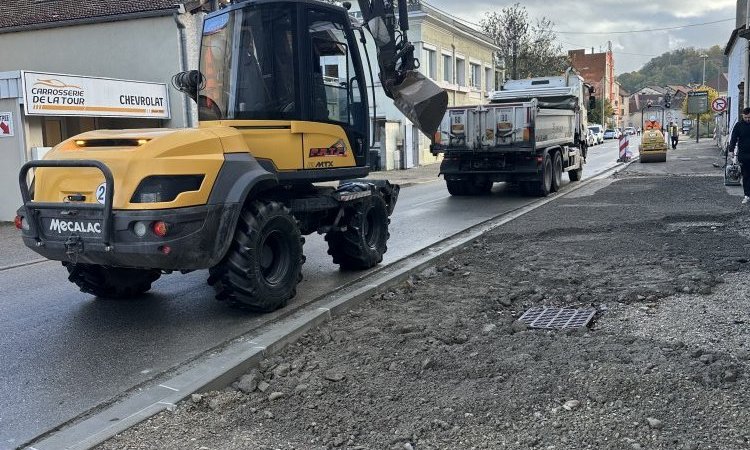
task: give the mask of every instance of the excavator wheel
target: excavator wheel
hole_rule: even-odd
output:
[[[388,229],[389,221],[386,203],[380,195],[373,194],[350,208],[341,224],[345,226],[344,231],[331,231],[326,234],[325,239],[328,243],[328,254],[333,257],[333,262],[345,270],[359,270],[371,268],[381,262],[384,254],[387,250],[387,242],[390,236]]]
[[[288,300],[296,295],[296,287],[302,277],[301,268],[305,260],[303,253],[303,240],[296,220],[289,209],[279,202],[271,201],[252,201],[243,208],[237,225],[232,244],[221,262],[209,270],[208,283],[214,287],[217,293],[217,299],[229,302],[231,305],[259,312],[269,312],[285,306]]]
[[[150,290],[153,282],[160,278],[162,272],[152,269],[143,269],[123,268],[89,264],[76,264],[68,262],[62,262],[69,273],[69,280],[77,285],[81,291],[101,298],[122,299],[138,296]]]

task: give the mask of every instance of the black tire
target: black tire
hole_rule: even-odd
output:
[[[305,260],[303,252],[303,240],[296,220],[289,209],[280,203],[272,201],[254,201],[244,206],[240,215],[232,242],[227,253],[220,263],[210,269],[208,283],[214,287],[217,293],[217,299],[225,301],[232,305],[260,312],[269,312],[285,306],[288,300],[296,295],[296,286],[302,278],[301,268]]]
[[[476,195],[487,195],[491,193],[493,182],[485,180],[485,181],[474,183],[473,186],[476,192]]]
[[[562,160],[560,152],[555,152],[554,154],[552,166],[552,175],[551,186],[550,188],[551,192],[558,192],[562,184]]]
[[[68,279],[79,287],[82,292],[90,294],[100,298],[121,299],[136,297],[150,290],[153,282],[160,278],[161,272],[155,269],[145,269],[123,268],[89,264],[62,262],[69,274]]]
[[[568,175],[571,182],[580,181],[582,178],[583,169],[584,168],[580,167],[578,169],[572,170],[568,172]]]
[[[458,180],[446,180],[446,186],[449,192],[453,196],[464,196],[468,195],[466,187],[467,187],[466,181]]]
[[[449,193],[454,196],[473,196],[486,195],[490,193],[493,185],[492,181],[460,180],[446,180],[446,183]]]
[[[551,191],[553,174],[552,161],[548,153],[546,154],[543,161],[543,169],[538,180],[530,182],[529,191],[534,195],[541,197],[547,197]]]
[[[387,242],[390,236],[388,228],[389,222],[386,203],[380,195],[373,195],[365,199],[348,210],[341,225],[346,225],[346,231],[332,231],[326,234],[325,239],[328,243],[328,254],[333,257],[333,262],[345,270],[361,270],[370,268],[381,262],[384,254],[387,250]]]

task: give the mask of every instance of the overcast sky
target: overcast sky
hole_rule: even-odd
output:
[[[546,17],[555,23],[555,30],[561,32],[558,36],[565,50],[585,47],[589,52],[592,46],[596,52],[605,50],[608,40],[612,42],[616,74],[638,70],[653,57],[669,51],[687,47],[706,48],[716,45],[725,46],[735,25],[736,0],[601,0],[591,1],[569,0],[518,0],[514,1],[468,0],[426,0],[430,4],[446,12],[471,22],[478,23],[487,11],[499,11],[504,7],[519,3],[526,7],[531,19]],[[732,20],[713,24],[661,31],[619,33],[615,32],[673,27],[718,21],[731,18]],[[602,32],[602,34],[575,34],[566,32]]]

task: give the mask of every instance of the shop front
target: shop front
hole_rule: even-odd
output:
[[[29,71],[0,72],[0,221],[12,221],[21,201],[17,175],[22,165],[28,161],[42,158],[50,148],[71,137],[84,132],[97,129],[161,128],[171,117],[167,84],[137,81]]]

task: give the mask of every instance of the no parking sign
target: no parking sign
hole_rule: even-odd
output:
[[[718,113],[722,112],[726,109],[727,105],[727,101],[725,98],[721,97],[714,100],[711,105],[712,110]]]

